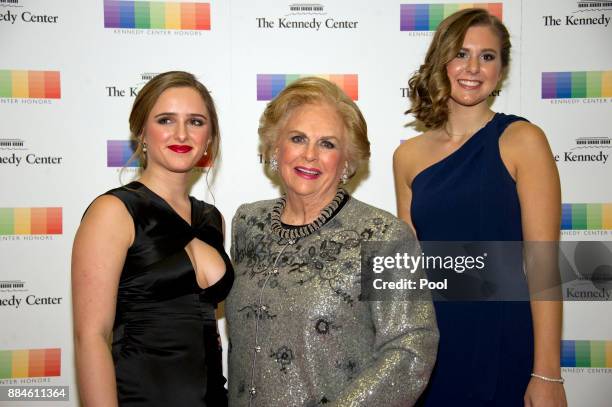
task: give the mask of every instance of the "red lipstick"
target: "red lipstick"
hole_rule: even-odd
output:
[[[171,145],[167,147],[169,148],[169,149],[177,153],[186,153],[192,150],[193,149],[191,146],[185,145]]]

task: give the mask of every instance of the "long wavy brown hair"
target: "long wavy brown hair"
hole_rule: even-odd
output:
[[[475,26],[486,26],[491,28],[499,37],[501,44],[501,62],[504,69],[509,65],[511,43],[509,32],[503,23],[496,17],[490,14],[487,10],[479,8],[471,8],[459,11],[449,16],[440,23],[434,35],[426,55],[424,62],[409,80],[409,96],[411,103],[411,107],[405,114],[412,114],[429,129],[438,128],[446,122],[448,117],[448,107],[447,103],[450,97],[451,87],[446,70],[446,66],[457,54],[462,47],[465,35],[469,28]]]

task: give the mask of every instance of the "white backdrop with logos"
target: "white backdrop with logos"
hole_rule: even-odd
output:
[[[408,108],[406,82],[422,61],[439,18],[460,6],[454,1],[391,1],[337,0],[320,3],[233,0],[202,3],[151,0],[146,2],[99,0],[80,1],[0,0],[0,171],[3,192],[0,201],[0,385],[70,386],[71,396],[68,402],[50,402],[46,405],[78,405],[73,354],[70,291],[70,254],[73,237],[85,208],[96,196],[137,176],[136,167],[120,169],[129,153],[127,120],[135,92],[154,74],[170,70],[190,70],[211,90],[219,112],[222,135],[222,156],[207,180],[202,176],[191,191],[194,196],[216,204],[228,224],[239,204],[278,196],[278,189],[265,177],[258,147],[257,125],[270,93],[278,90],[265,82],[266,75],[276,75],[277,80],[291,79],[293,75],[332,75],[347,83],[356,78],[357,88],[350,88],[368,123],[372,154],[368,172],[350,186],[357,198],[395,213],[391,158],[400,141],[418,134],[405,124],[413,120],[402,113]],[[612,84],[612,54],[610,48],[612,2],[569,0],[507,0],[478,5],[500,12],[512,35],[513,47],[510,74],[491,100],[494,110],[525,116],[546,131],[562,177],[564,212],[564,240],[612,240],[612,190],[609,186]],[[564,323],[563,363],[570,406],[608,406],[612,395],[612,327],[607,316],[611,310],[610,302],[567,302]],[[221,320],[224,349],[228,340]],[[414,18],[424,12],[429,18]]]

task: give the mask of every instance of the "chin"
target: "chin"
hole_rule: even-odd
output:
[[[307,196],[315,193],[320,190],[319,189],[315,187],[311,186],[302,186],[290,185],[286,185],[285,187],[287,191],[297,195]]]
[[[286,185],[286,189],[291,192],[298,195],[305,196],[311,196],[315,195],[322,196],[335,194],[337,189],[336,187],[332,188],[327,188],[319,184],[303,185],[294,185]]]
[[[462,98],[453,98],[453,101],[459,105],[463,106],[468,107],[476,106],[482,103],[486,103],[488,99],[488,97],[482,98],[473,98],[469,97],[471,98],[460,99]]]
[[[167,165],[166,168],[170,171],[176,173],[185,173],[189,172],[194,168],[197,163],[198,162],[193,162],[191,163],[176,163]]]

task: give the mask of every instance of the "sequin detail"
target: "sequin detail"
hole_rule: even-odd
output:
[[[398,242],[392,247],[399,252],[413,250],[414,238],[405,224],[390,214],[350,198],[323,226],[309,234],[294,240],[289,236],[280,236],[271,229],[271,210],[279,201],[267,201],[241,206],[234,218],[232,230],[232,255],[237,278],[225,305],[229,336],[233,345],[229,361],[229,405],[241,407],[294,406],[314,407],[329,404],[340,407],[357,405],[370,406],[412,405],[424,387],[434,362],[437,345],[437,333],[432,305],[428,293],[416,293],[403,301],[359,302],[361,274],[360,243],[368,241]],[[424,274],[417,272],[412,277],[421,278]],[[248,393],[251,388],[256,389],[256,394]]]
[[[276,361],[280,366],[280,371],[286,374],[287,368],[291,364],[294,359],[294,355],[292,350],[286,346],[283,346],[276,350],[277,351],[272,350],[269,356],[276,360]]]

